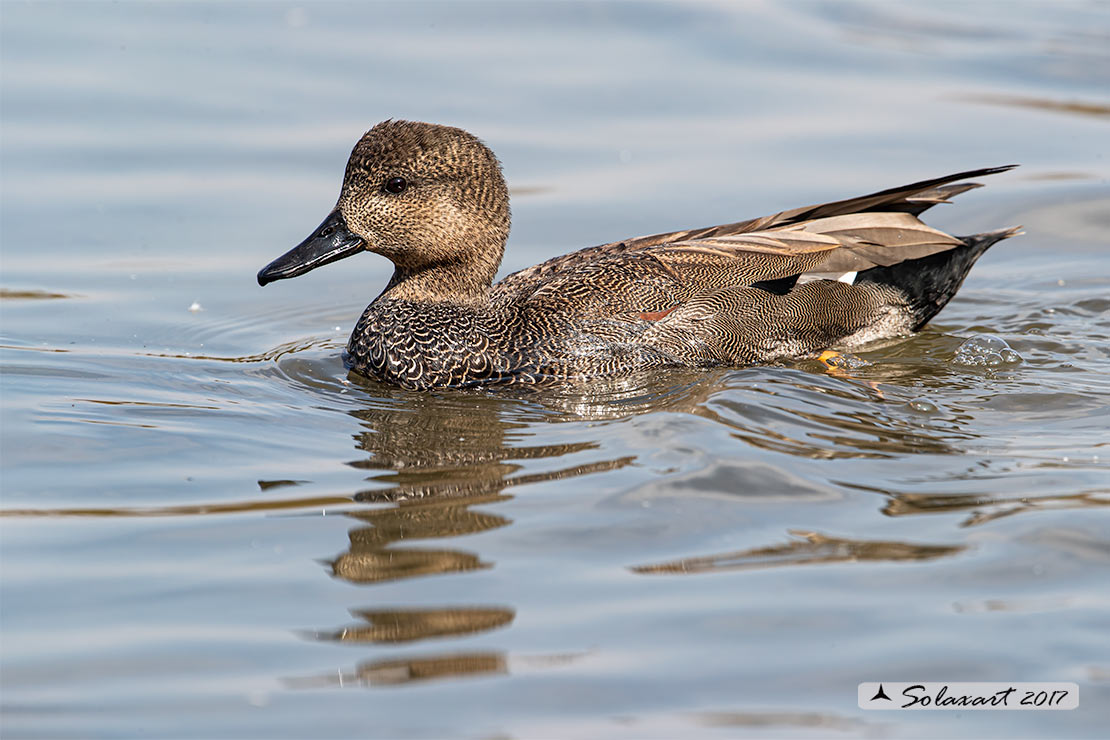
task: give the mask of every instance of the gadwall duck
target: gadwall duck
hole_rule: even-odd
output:
[[[749,221],[629,239],[572,252],[509,275],[494,285],[511,223],[508,193],[497,158],[479,139],[461,129],[419,122],[385,121],[369,130],[352,149],[337,206],[308,239],[258,272],[259,285],[291,277],[366,250],[389,258],[396,268],[385,290],[369,304],[352,332],[344,359],[349,369],[362,376],[412,389],[584,379],[652,368],[734,366],[813,356],[829,348],[845,349],[918,330],[949,302],[977,258],[994,243],[1016,233],[1012,228],[958,238],[926,226],[917,217],[932,206],[979,185],[960,180],[1007,171],[1011,166],[968,171],[846,200],[795,209]]]

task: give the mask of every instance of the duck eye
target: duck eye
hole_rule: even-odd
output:
[[[388,180],[387,180],[384,186],[384,190],[393,194],[400,194],[405,190],[408,184],[404,178],[400,177],[394,177]]]

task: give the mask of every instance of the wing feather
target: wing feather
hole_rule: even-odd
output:
[[[958,181],[1013,169],[1013,165],[962,172],[854,198],[788,210],[761,218],[715,226],[645,236],[602,245],[563,255],[507,276],[493,288],[501,296],[530,294],[550,279],[599,263],[637,255],[637,260],[650,255],[658,266],[678,280],[705,281],[705,287],[719,286],[726,278],[733,285],[814,273],[848,273],[925,257],[960,245],[961,240],[925,225],[917,217],[930,207],[981,185]]]

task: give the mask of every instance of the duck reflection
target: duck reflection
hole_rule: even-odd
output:
[[[1102,489],[1074,493],[1025,495],[1001,496],[995,493],[976,494],[966,493],[916,493],[898,492],[872,486],[844,483],[849,487],[859,490],[881,494],[886,497],[886,503],[881,510],[883,514],[893,517],[968,511],[970,515],[959,524],[963,527],[976,526],[1008,516],[1043,510],[1055,510],[1089,508],[1104,508],[1110,505],[1110,491]]]
[[[598,443],[586,441],[554,445],[516,446],[517,439],[526,439],[528,405],[509,398],[477,393],[407,394],[400,404],[392,387],[383,398],[372,398],[370,404],[351,413],[366,429],[355,436],[355,446],[368,455],[349,463],[353,467],[377,472],[368,479],[384,486],[359,491],[354,498],[364,504],[391,504],[390,508],[355,511],[347,515],[367,525],[350,530],[350,549],[332,561],[333,575],[361,584],[490,568],[494,565],[465,550],[406,546],[410,541],[471,535],[512,524],[512,519],[471,508],[509,499],[502,491],[509,487],[612,470],[629,464],[634,458],[628,456],[522,475],[523,460],[562,458],[598,448]],[[404,539],[406,547],[394,547]]]
[[[403,608],[387,610],[352,610],[352,615],[361,619],[363,623],[316,635],[317,639],[335,642],[376,643],[402,643],[427,639],[466,635],[493,630],[510,624],[515,617],[515,610],[507,607],[452,607],[448,608],[422,609]]]
[[[377,472],[367,479],[382,486],[357,493],[356,500],[368,503],[395,503],[425,499],[440,500],[496,496],[509,486],[573,477],[593,472],[618,468],[631,462],[630,457],[517,476],[525,461],[551,458],[558,459],[601,448],[597,441],[585,440],[558,444],[522,445],[518,442],[532,438],[529,423],[551,421],[534,401],[483,392],[408,393],[402,398],[397,397],[402,391],[372,386],[374,393],[364,408],[348,412],[360,421],[365,430],[355,436],[356,448],[369,454],[348,464],[354,468]]]
[[[436,656],[368,661],[359,664],[351,671],[342,671],[332,674],[286,680],[286,684],[292,688],[317,688],[331,686],[366,685],[371,686],[396,685],[425,681],[508,674],[508,657],[498,650],[440,655]]]
[[[1110,505],[1110,497],[1106,491],[1091,491],[1072,494],[1025,496],[1015,498],[975,495],[914,493],[889,494],[889,501],[881,511],[888,516],[899,516],[971,510],[970,514],[960,525],[965,527],[973,526],[1020,513],[1046,509],[1055,510],[1094,507],[1105,507]]]
[[[349,532],[350,548],[331,563],[336,576],[355,583],[373,583],[428,575],[477,570],[493,567],[473,553],[452,549],[397,547],[390,546],[402,540],[418,540],[459,536],[490,530],[508,525],[512,520],[498,515],[472,511],[468,508],[477,503],[503,500],[508,497],[486,496],[442,501],[432,500],[399,504],[397,508],[351,513],[347,516],[372,525],[356,527]]]
[[[960,545],[929,545],[890,541],[877,541],[834,538],[815,532],[793,530],[789,533],[797,538],[787,543],[719,554],[686,558],[661,563],[630,567],[632,572],[643,574],[695,574],[739,570],[853,561],[924,561],[954,555],[967,548]]]
[[[665,378],[643,375],[527,394],[472,392],[413,393],[363,383],[368,393],[364,407],[350,412],[365,428],[355,436],[355,446],[366,455],[348,464],[371,473],[367,480],[377,486],[359,492],[354,499],[364,503],[390,504],[390,508],[353,512],[348,515],[365,524],[350,531],[350,549],[332,561],[334,575],[354,583],[374,583],[428,575],[479,570],[494,567],[477,553],[456,549],[408,546],[410,542],[480,533],[509,525],[512,521],[502,515],[473,509],[477,505],[505,501],[510,487],[617,469],[634,462],[632,455],[525,473],[530,461],[549,459],[563,461],[602,448],[597,441],[584,439],[558,444],[525,445],[536,423],[550,435],[552,421],[624,418],[646,412],[675,411],[691,414],[732,430],[735,436],[754,446],[812,458],[877,457],[952,451],[942,432],[913,426],[871,385],[784,368],[758,368]],[[847,545],[813,541],[789,546],[792,558],[827,559]],[[752,562],[770,563],[768,552]],[[892,558],[894,543],[887,543],[886,556]],[[855,558],[863,551],[857,542]]]
[[[507,528],[513,521],[496,507],[512,498],[510,488],[616,470],[635,462],[635,455],[600,458],[605,445],[588,435],[589,426],[578,424],[570,441],[560,442],[560,423],[620,419],[658,411],[687,413],[728,429],[747,444],[803,457],[879,457],[948,450],[943,436],[904,423],[883,396],[867,384],[782,368],[700,373],[695,377],[631,378],[594,383],[589,386],[516,394],[456,391],[420,394],[369,385],[361,407],[349,412],[363,427],[353,438],[359,455],[347,464],[366,473],[367,486],[353,497],[366,508],[345,513],[355,524],[348,533],[349,547],[330,562],[333,576],[358,585],[383,584],[427,576],[470,573],[494,568],[497,564],[480,553],[481,538],[467,539],[473,549],[446,545],[445,540]],[[388,646],[402,650],[428,640],[454,640],[511,626],[517,615],[514,606],[482,604],[423,607],[404,605],[351,610],[355,623],[314,632],[314,639],[377,650]],[[959,553],[964,547],[843,539],[807,531],[785,544],[634,567],[634,573],[692,573],[860,560],[887,561],[935,559]],[[315,677],[296,679],[296,685],[389,685],[507,673],[513,656],[500,650],[454,651],[382,656]],[[529,444],[542,434],[543,444]]]
[[[973,437],[960,428],[969,419],[955,414],[951,419],[931,420],[930,426],[922,426],[920,418],[904,414],[907,391],[897,386],[884,387],[889,369],[870,366],[866,379],[826,370],[814,360],[791,367],[758,367],[686,373],[680,372],[601,380],[584,387],[551,388],[535,396],[552,422],[559,414],[569,419],[606,420],[659,412],[676,412],[697,416],[731,432],[734,437],[755,448],[797,457],[816,459],[888,458],[909,454],[954,454],[958,443]]]
[[[516,616],[515,610],[507,607],[446,607],[427,609],[402,608],[394,609],[352,610],[352,615],[361,619],[363,623],[313,635],[317,640],[353,644],[377,644],[394,645],[431,639],[459,637],[490,631],[509,625]],[[509,672],[507,655],[500,651],[477,652],[394,658],[368,661],[358,664],[354,669],[324,676],[295,679],[289,683],[302,687],[355,684],[366,685],[391,685],[419,681],[456,678],[484,674],[503,674]]]
[[[476,507],[499,504],[512,498],[505,491],[514,486],[564,479],[621,468],[635,460],[630,455],[526,472],[527,461],[560,460],[601,448],[597,441],[581,440],[560,444],[527,445],[532,421],[550,421],[550,412],[533,399],[481,393],[416,394],[369,385],[365,407],[350,412],[365,428],[354,437],[355,447],[366,455],[347,463],[352,467],[372,473],[367,480],[377,485],[353,496],[360,503],[385,505],[346,513],[358,524],[348,532],[349,548],[329,562],[334,576],[355,584],[375,584],[432,575],[462,573],[492,568],[494,564],[473,551],[411,543],[477,534],[511,525],[511,518]],[[313,632],[313,639],[347,644],[383,646],[468,636],[508,626],[517,616],[514,608],[500,604],[427,608],[351,609],[359,624]],[[508,655],[502,651],[486,650],[370,660],[328,675],[290,680],[291,686],[306,687],[325,685],[385,685],[508,673]]]
[[[587,441],[529,446],[516,444],[530,436],[528,418],[538,407],[532,402],[484,393],[448,392],[440,394],[420,394],[369,386],[374,393],[365,407],[350,412],[365,428],[355,436],[356,448],[368,454],[349,463],[354,468],[376,472],[367,479],[380,487],[361,491],[353,498],[362,503],[390,504],[390,508],[351,512],[347,515],[364,524],[349,531],[350,549],[331,562],[334,575],[355,583],[374,583],[427,575],[478,570],[493,567],[478,555],[463,550],[406,546],[409,542],[474,534],[510,525],[511,519],[471,507],[501,502],[511,498],[502,491],[513,486],[562,479],[624,467],[635,459],[629,456],[522,474],[524,461],[563,458],[599,448],[598,442]],[[394,546],[405,540],[406,547]]]

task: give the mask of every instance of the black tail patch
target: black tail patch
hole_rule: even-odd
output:
[[[960,238],[965,245],[919,259],[906,261],[886,267],[877,267],[858,273],[856,284],[867,282],[893,286],[905,293],[915,318],[914,331],[920,329],[942,309],[956,293],[973,265],[986,250],[999,241],[1019,233],[1020,226]]]

